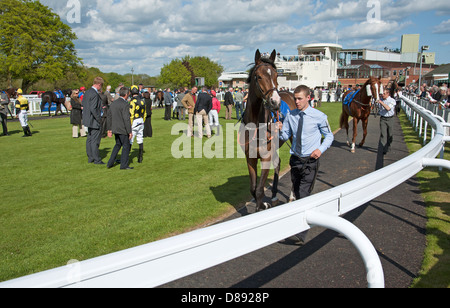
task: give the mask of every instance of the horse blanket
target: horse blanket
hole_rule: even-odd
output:
[[[348,114],[353,117],[350,106],[352,102],[355,97],[359,92],[361,90],[356,90],[358,91],[353,91],[351,92],[345,97],[343,102],[344,106],[346,106],[348,110]]]
[[[350,105],[354,98],[359,92],[359,90],[357,91],[353,91],[348,94],[344,99],[344,100],[343,104],[349,106],[350,106]]]
[[[53,92],[56,94],[57,99],[65,98],[64,97],[64,95],[62,91],[61,90]]]
[[[289,107],[289,106],[286,102],[282,100],[281,103],[279,112],[280,114],[280,121],[283,122],[284,122],[285,119],[288,113],[289,113],[292,111]],[[276,114],[272,113],[272,115],[274,119],[274,123],[277,122],[278,118],[277,120]]]

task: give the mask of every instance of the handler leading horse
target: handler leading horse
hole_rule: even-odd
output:
[[[340,128],[346,128],[347,134],[347,143],[350,147],[350,141],[348,136],[349,130],[349,117],[353,117],[353,138],[351,144],[351,152],[355,153],[355,145],[357,134],[357,125],[361,119],[364,133],[363,134],[363,138],[359,146],[361,147],[364,145],[367,134],[368,121],[372,107],[372,100],[374,99],[379,100],[380,96],[383,92],[383,86],[381,82],[381,78],[371,77],[364,85],[360,91],[347,91],[343,97],[343,108],[340,120]]]
[[[251,70],[248,81],[249,89],[246,108],[241,125],[238,138],[246,156],[250,179],[250,190],[252,195],[256,201],[256,212],[265,208],[263,203],[265,183],[271,169],[272,163],[276,164],[278,156],[274,155],[277,148],[278,135],[272,130],[276,127],[273,122],[273,113],[279,110],[281,103],[281,98],[278,92],[277,71],[274,62],[276,55],[275,49],[269,58],[262,58],[259,50],[257,50],[255,56],[255,65]],[[258,172],[257,170],[259,161],[261,161],[261,175],[258,183],[257,178]]]

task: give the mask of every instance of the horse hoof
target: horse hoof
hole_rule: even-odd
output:
[[[264,205],[264,209],[262,210],[266,210],[270,208],[271,206],[269,203],[265,202],[262,204]]]
[[[356,152],[355,149],[351,149],[351,153],[355,153]]]

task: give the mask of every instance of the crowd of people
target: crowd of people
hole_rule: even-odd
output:
[[[111,93],[111,86],[106,86],[106,91],[102,92],[104,80],[99,77],[94,80],[93,86],[89,89],[83,88],[73,90],[70,99],[71,110],[70,121],[72,125],[72,138],[86,137],[86,151],[88,158],[88,163],[105,164],[99,154],[99,146],[102,138],[115,136],[116,143],[106,167],[111,169],[116,163],[120,163],[120,168],[126,170],[133,169],[129,164],[129,154],[135,138],[139,146],[138,163],[142,163],[144,150],[143,145],[145,137],[153,137],[151,121],[152,109],[158,97],[157,92],[151,93],[141,85],[137,86],[133,85],[130,89],[120,84],[115,93]],[[205,87],[199,88],[195,86],[190,89],[182,88],[173,91],[168,87],[162,94],[162,104],[165,108],[164,120],[169,121],[176,119],[184,121],[187,113],[188,125],[187,136],[203,138],[203,133],[205,129],[207,138],[212,138],[212,128],[220,127],[219,116],[221,109],[221,103],[217,97],[217,90]],[[226,119],[231,121],[232,109],[236,107],[236,119],[241,120],[245,108],[246,94],[242,89],[229,88],[225,94],[224,105],[226,109]],[[116,157],[122,148],[121,161],[116,161]],[[195,122],[197,122],[197,134],[194,130]]]
[[[410,85],[405,87],[404,90],[407,93],[415,95],[419,98],[426,100],[434,104],[439,104],[445,108],[450,108],[450,103],[449,98],[450,94],[450,90],[447,83],[443,83],[440,87],[436,85],[429,86],[425,83],[419,87]]]

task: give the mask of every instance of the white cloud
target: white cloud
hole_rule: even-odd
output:
[[[450,11],[450,0],[437,0],[431,5],[420,0],[379,0],[381,9],[381,20],[375,24],[369,24],[366,19],[368,11],[367,0],[342,1],[338,0],[317,1],[309,0],[221,0],[220,2],[211,0],[93,0],[79,0],[81,5],[81,24],[70,24],[78,38],[76,45],[78,54],[86,65],[99,67],[103,71],[129,72],[132,65],[136,72],[157,76],[162,66],[173,59],[187,56],[206,56],[223,65],[226,70],[246,70],[249,63],[253,62],[255,50],[268,51],[275,49],[282,53],[295,54],[297,45],[318,42],[340,42],[345,47],[366,48],[370,46],[384,46],[396,36],[400,37],[401,31],[411,24],[411,19],[405,18],[410,14],[418,14],[422,11],[435,10],[437,15]],[[67,1],[55,0],[39,0],[54,9],[64,21],[70,8],[66,7]],[[438,32],[445,24],[438,25],[441,20],[428,28]]]
[[[450,19],[449,19],[445,21],[444,21],[440,24],[434,27],[433,32],[433,33],[442,34],[450,34]]]

